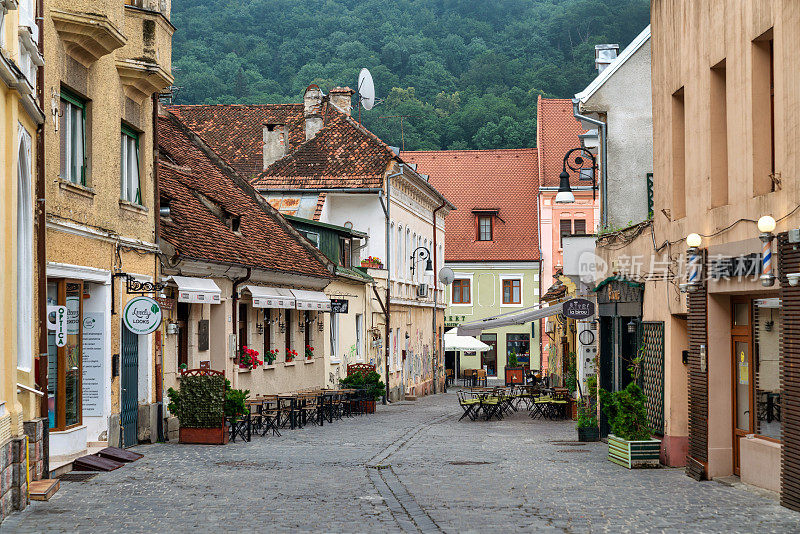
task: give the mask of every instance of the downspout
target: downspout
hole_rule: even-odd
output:
[[[386,392],[383,400],[383,404],[388,404],[390,390],[389,377],[390,351],[389,343],[390,337],[390,309],[391,287],[391,248],[390,244],[391,238],[390,215],[391,178],[403,175],[404,164],[400,163],[400,172],[386,176],[386,183],[385,204],[379,193],[379,196],[385,216],[385,238],[387,278],[385,313],[385,382]]]
[[[432,365],[433,387],[432,391],[435,395],[437,391],[437,384],[438,358],[439,348],[437,344],[436,327],[437,303],[437,292],[438,288],[437,281],[437,236],[436,215],[438,211],[445,207],[447,203],[444,202],[433,210],[432,216],[433,232],[433,265],[434,269],[433,282],[433,307],[432,330],[433,341],[432,345],[433,351]]]
[[[38,289],[39,341],[38,376],[36,380],[41,392],[48,392],[48,379],[47,375],[48,365],[47,306],[46,298],[47,292],[46,265],[46,209],[44,147],[45,123],[37,127],[36,169],[36,259],[38,274]],[[42,478],[49,478],[49,425],[45,424],[43,429],[42,452],[43,465]],[[38,47],[40,55],[44,57],[44,35],[43,21],[44,11],[43,0],[37,0],[37,13],[36,22],[39,34]],[[37,83],[36,92],[40,107],[44,111],[44,67],[40,66],[37,70]],[[44,397],[40,402],[40,417],[48,419],[48,402]]]
[[[579,106],[580,100],[576,98],[572,98],[573,108],[573,115],[577,120],[588,122],[600,128],[601,142],[601,160],[602,164],[601,175],[601,227],[607,226],[607,141],[607,126],[605,122],[580,114]]]
[[[543,287],[542,285],[543,271],[542,267],[543,261],[543,252],[541,246],[541,230],[542,226],[541,219],[541,191],[537,195],[537,224],[539,231],[539,238],[538,242],[539,256],[538,268],[539,274],[539,288],[537,305],[541,308],[542,291]],[[544,319],[539,319],[539,336],[540,358],[539,368],[540,376],[543,371],[543,358],[544,360],[543,345]]]
[[[234,330],[234,335],[236,339],[236,350],[238,350],[240,340],[238,338],[239,334],[238,329],[238,301],[239,299],[237,290],[239,285],[249,280],[251,276],[252,269],[247,266],[245,277],[234,279],[232,286],[232,326]],[[234,384],[235,388],[238,384]],[[235,373],[233,373],[234,377]]]
[[[158,175],[158,108],[159,104],[158,93],[153,93],[152,98],[152,103],[153,107],[152,114],[153,160],[152,166],[153,182],[153,192],[154,202],[153,206],[154,228],[154,242],[159,245],[160,235],[160,191]],[[156,401],[163,416],[163,409],[160,405],[163,401],[163,335],[159,335],[159,341],[162,346],[156,349],[160,356],[160,360],[156,361],[155,368],[156,374],[159,378],[160,387],[156,387]],[[158,280],[160,263],[158,254],[154,254],[154,280]],[[159,435],[157,440],[162,441],[164,436]]]

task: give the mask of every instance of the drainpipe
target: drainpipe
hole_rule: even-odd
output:
[[[153,107],[152,114],[153,161],[152,163],[153,185],[153,192],[154,202],[153,206],[154,228],[154,242],[158,245],[160,238],[160,191],[158,175],[158,108],[159,104],[158,93],[153,93],[152,98],[152,103]],[[163,409],[161,405],[163,401],[163,334],[160,338],[162,346],[157,348],[161,360],[156,362],[155,368],[156,374],[159,377],[160,387],[156,388],[156,402],[163,415]],[[159,275],[159,258],[157,254],[154,254],[154,280],[158,281]],[[159,435],[158,438],[160,442],[164,436]],[[159,417],[159,421],[163,420]]]
[[[607,226],[607,178],[608,174],[607,169],[607,126],[605,122],[580,114],[579,106],[580,102],[577,98],[572,98],[573,108],[573,115],[577,120],[588,122],[600,128],[602,161],[601,178],[601,227]]]
[[[235,338],[237,342],[236,346],[237,350],[239,345],[238,318],[238,301],[239,299],[237,290],[239,285],[250,280],[252,269],[247,266],[245,276],[233,280],[232,289],[232,320]],[[233,372],[231,378],[236,375]]]
[[[390,215],[391,178],[403,175],[404,164],[399,164],[400,171],[396,173],[386,176],[385,205],[382,196],[382,189],[379,196],[385,216],[385,238],[387,278],[385,313],[385,380],[386,392],[383,401],[383,405],[388,403],[390,389],[389,378],[390,350],[389,344],[390,332],[390,309],[391,287],[391,248],[390,244],[391,238]]]
[[[537,305],[541,308],[541,303],[543,286],[542,285],[543,271],[542,267],[543,261],[543,252],[541,246],[541,196],[541,192],[537,196],[537,225],[539,229],[539,243],[538,241],[539,257],[538,267],[539,275],[539,288]],[[539,337],[540,359],[539,369],[540,375],[543,370],[543,366],[542,364],[544,356],[543,351],[543,333],[544,319],[538,320],[539,326]]]
[[[437,344],[436,327],[437,303],[437,238],[436,215],[438,211],[445,207],[447,203],[444,202],[433,210],[432,216],[433,232],[433,264],[434,268],[433,283],[433,309],[432,328],[433,344],[432,342],[433,354],[432,362],[433,370],[433,394],[437,393],[437,384],[438,358],[439,348]]]
[[[38,272],[38,278],[37,282],[39,326],[38,359],[39,367],[36,381],[41,391],[46,393],[48,388],[48,379],[47,374],[48,364],[47,305],[46,299],[47,291],[46,266],[46,222],[44,145],[46,119],[44,124],[38,126],[36,134],[37,139],[36,156],[36,260]],[[42,478],[49,478],[49,425],[44,423],[42,446],[43,469]],[[36,22],[39,34],[38,45],[39,52],[44,58],[44,36],[43,19],[44,11],[43,0],[37,0],[37,13]],[[44,67],[37,67],[37,99],[42,110],[46,109],[44,103]],[[48,419],[48,406],[47,397],[40,399],[40,418]]]

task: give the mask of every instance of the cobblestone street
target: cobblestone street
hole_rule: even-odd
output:
[[[532,421],[524,410],[499,422],[458,421],[460,410],[454,393],[378,408],[377,414],[283,433],[282,437],[255,438],[251,443],[238,442],[224,447],[165,444],[142,446],[134,449],[146,455],[142,460],[83,482],[63,482],[58,493],[48,502],[36,502],[0,525],[0,532],[82,531],[91,532],[197,531],[313,531],[336,532],[430,531],[639,532],[798,532],[800,515],[779,506],[773,499],[715,482],[694,482],[678,469],[629,471],[605,460],[605,444],[577,444],[573,422]]]

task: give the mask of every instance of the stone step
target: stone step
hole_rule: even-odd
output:
[[[417,396],[413,395],[405,395],[405,400],[408,401],[415,401],[417,400]]]
[[[57,479],[43,479],[30,482],[29,488],[30,498],[31,500],[46,501],[50,499],[51,496],[57,492],[60,486],[60,481]]]

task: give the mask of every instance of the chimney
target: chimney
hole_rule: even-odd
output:
[[[608,66],[612,62],[616,59],[619,51],[619,44],[601,44],[595,46],[595,65],[598,71],[598,74],[603,72]]]
[[[352,108],[352,95],[356,92],[348,87],[337,87],[330,90],[329,95],[330,102],[338,109],[349,116]]]
[[[286,153],[285,124],[266,124],[263,129],[263,169],[266,170],[268,166],[284,156]]]
[[[315,84],[311,84],[306,90],[304,96],[304,115],[305,131],[306,141],[312,138],[323,128],[322,104],[321,106],[323,95],[321,89]]]

